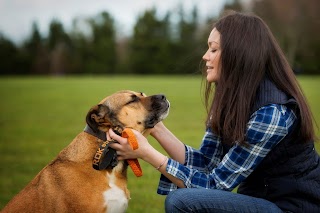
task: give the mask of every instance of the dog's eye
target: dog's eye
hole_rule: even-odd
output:
[[[125,104],[128,105],[132,103],[136,102],[136,100],[132,100],[127,103]]]
[[[126,105],[136,102],[140,101],[139,100],[139,98],[135,95],[130,96],[132,97],[132,101],[131,99]]]

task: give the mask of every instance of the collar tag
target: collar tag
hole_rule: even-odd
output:
[[[105,141],[101,143],[93,158],[93,168],[97,170],[103,170],[111,166],[112,168],[116,166],[118,162],[117,157],[116,151],[110,147],[109,148],[109,144],[117,142],[113,140],[111,141]]]

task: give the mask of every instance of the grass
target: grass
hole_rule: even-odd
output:
[[[61,78],[39,77],[14,77],[0,78],[0,95],[1,99],[0,110],[0,209],[17,193],[47,164],[65,147],[66,147],[77,134],[82,131],[85,125],[85,117],[88,110],[106,96],[116,91],[126,89],[144,92],[150,94],[164,93],[171,102],[170,114],[164,122],[173,133],[185,143],[195,147],[199,147],[204,131],[205,112],[202,102],[200,90],[201,81],[200,77],[184,76],[116,76],[108,77],[69,77]],[[154,168],[140,160],[144,175],[137,179],[129,168],[128,172],[129,178],[128,187],[131,193],[131,198],[127,212],[146,212],[146,210],[151,213],[164,212],[163,205],[165,197],[156,194],[159,175]],[[315,120],[320,121],[320,77],[308,77],[300,76],[299,80],[305,93],[314,114]],[[155,140],[150,137],[150,143],[163,152]],[[320,153],[320,148],[318,144],[317,149]]]

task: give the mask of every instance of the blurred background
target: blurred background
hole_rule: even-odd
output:
[[[200,64],[202,56],[207,49],[207,39],[213,23],[227,10],[253,12],[262,17],[272,30],[296,74],[314,115],[314,121],[320,122],[320,0],[130,0],[0,0],[0,185],[0,209],[31,180],[49,162],[84,128],[86,115],[90,107],[107,95],[119,90],[127,89],[144,92],[149,95],[161,93],[166,95],[171,103],[170,114],[164,123],[183,142],[198,149],[204,132],[206,113],[201,95],[201,77]],[[159,176],[152,166],[140,160],[145,175],[141,178],[137,179],[129,169],[128,174],[128,186],[132,197],[127,213],[143,212],[154,213],[164,212],[164,197],[156,194]],[[149,141],[159,150],[164,152],[156,141],[150,137]],[[316,149],[320,154],[320,143],[316,143]],[[316,135],[320,136],[320,130],[315,126]]]
[[[74,74],[190,74],[199,73],[199,63],[203,54],[207,47],[207,38],[212,24],[225,10],[248,11],[253,12],[262,17],[272,30],[296,73],[301,74],[320,74],[320,0],[314,0],[210,0],[158,0],[119,0],[115,1],[107,0],[103,1],[77,0],[0,0],[0,75],[49,75],[60,76]]]

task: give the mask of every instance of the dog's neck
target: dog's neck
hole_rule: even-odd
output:
[[[97,130],[93,130],[89,125],[86,125],[85,129],[84,127],[84,132],[85,132],[94,136],[103,141],[106,141],[107,139],[107,133],[98,129]],[[121,134],[123,130],[124,129],[119,126],[115,126],[117,127],[113,127],[112,129],[116,134],[121,136]]]
[[[107,135],[107,133],[98,129],[99,130],[94,130],[88,125],[86,125],[85,129],[84,127],[84,132],[85,132],[94,136],[103,141],[106,141],[107,139],[106,133]],[[120,127],[121,126],[117,126],[112,128],[113,130],[116,134],[121,136],[121,134],[124,128]],[[146,137],[150,133],[150,129],[146,129],[140,133]]]
[[[96,130],[92,129],[88,124],[83,131],[99,139],[99,147],[96,152],[93,159],[93,168],[97,170],[102,170],[115,167],[118,163],[116,151],[112,148],[107,146],[109,145],[107,144],[114,143],[118,142],[112,139],[107,141],[107,131],[108,130],[104,131],[98,129]],[[122,131],[123,131],[121,127],[114,127],[113,130],[116,134],[121,135]]]
[[[84,132],[85,132],[98,138],[103,141],[106,141],[107,139],[106,132],[100,131],[102,130],[96,130],[98,131],[93,130],[89,125],[86,125],[85,129],[84,127]]]

